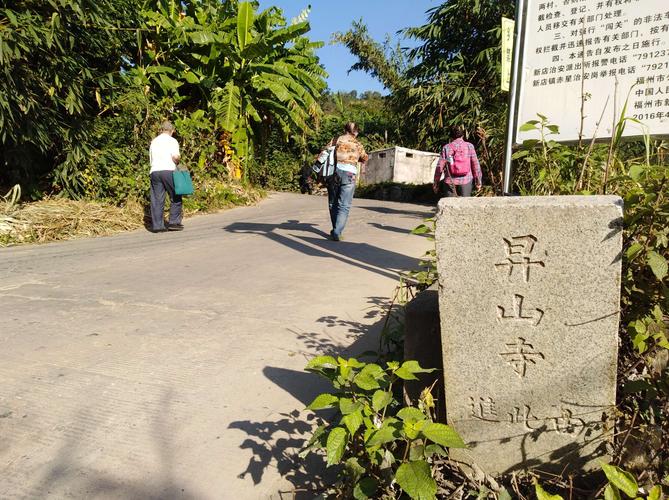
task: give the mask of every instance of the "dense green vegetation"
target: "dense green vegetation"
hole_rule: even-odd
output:
[[[276,7],[258,13],[256,2],[205,0],[148,0],[144,2],[27,0],[0,3],[0,165],[0,185],[22,184],[35,197],[54,192],[76,197],[104,198],[120,204],[131,196],[143,197],[147,189],[146,148],[162,119],[175,121],[187,163],[200,187],[200,197],[220,189],[214,184],[247,177],[255,159],[261,157],[270,137],[302,145],[320,114],[319,99],[325,88],[324,73],[313,51],[322,44],[308,39],[307,10],[289,23]]]
[[[49,2],[38,0],[0,3],[0,144],[0,159],[2,182],[36,182],[45,174],[51,174],[54,184],[60,184],[85,157],[90,134],[90,122],[100,110],[103,94],[107,95],[114,87],[122,60],[127,60],[133,52],[134,34],[120,29],[120,23],[137,24],[139,12],[131,7],[132,2],[93,1],[83,0]]]

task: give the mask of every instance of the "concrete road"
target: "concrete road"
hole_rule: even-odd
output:
[[[275,193],[258,206],[188,219],[184,233],[151,234],[143,230],[111,237],[0,250],[0,498],[211,499],[293,498],[292,488],[309,488],[320,472],[318,461],[300,461],[294,454],[309,436],[310,426],[303,408],[325,387],[317,377],[302,371],[308,359],[322,353],[350,356],[375,347],[383,308],[397,283],[396,271],[416,268],[417,260],[431,244],[424,238],[407,233],[432,211],[427,207],[356,199],[343,243],[329,241],[325,198]]]

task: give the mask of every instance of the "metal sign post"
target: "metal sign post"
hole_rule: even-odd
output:
[[[521,53],[522,37],[525,25],[525,6],[526,0],[516,0],[516,18],[514,36],[513,61],[512,65],[510,90],[505,153],[504,166],[503,195],[511,195],[512,175],[512,157],[517,115],[518,89],[521,77],[520,73],[521,69],[520,59]]]

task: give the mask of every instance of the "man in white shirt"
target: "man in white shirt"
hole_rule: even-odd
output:
[[[152,140],[149,152],[150,156],[151,206],[152,232],[158,232],[183,230],[182,219],[182,196],[175,194],[174,182],[172,174],[180,158],[179,144],[172,136],[176,129],[168,120],[161,124],[161,134]],[[171,203],[167,228],[165,227],[164,214],[165,193],[169,194]]]

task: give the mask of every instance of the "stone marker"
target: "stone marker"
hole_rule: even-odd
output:
[[[451,450],[452,459],[477,464],[485,473],[494,474],[533,468],[549,471],[588,469],[598,466],[599,458],[604,458],[613,433],[611,416],[615,402],[622,244],[622,200],[614,196],[564,196],[556,197],[484,198],[447,198],[440,201],[436,236],[447,419],[469,445],[469,450]]]

